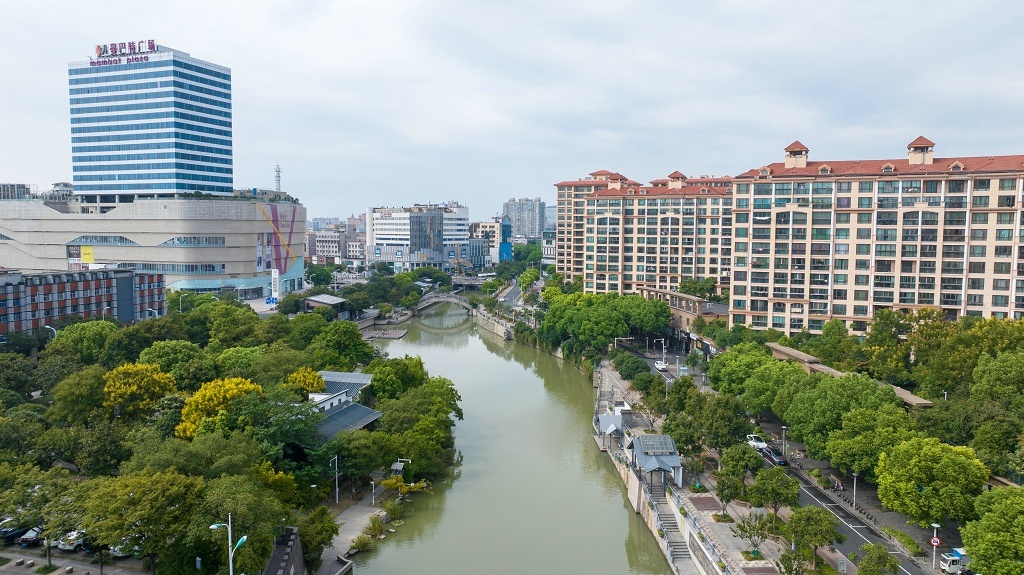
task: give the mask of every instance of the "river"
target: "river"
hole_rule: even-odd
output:
[[[655,539],[626,501],[623,487],[606,455],[599,452],[592,438],[594,388],[578,369],[534,348],[506,341],[482,329],[478,329],[459,307],[438,306],[404,326],[409,332],[402,340],[377,342],[390,356],[421,355],[431,375],[451,378],[461,395],[465,419],[457,424],[455,445],[461,456],[450,477],[434,484],[431,493],[414,495],[413,513],[373,553],[355,555],[357,575],[435,574],[439,575],[568,574],[607,575],[671,573]]]

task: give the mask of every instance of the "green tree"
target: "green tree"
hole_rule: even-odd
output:
[[[330,324],[319,333],[309,346],[309,350],[318,369],[331,369],[341,371],[350,371],[360,364],[368,364],[375,356],[375,349],[364,340],[355,323],[347,321],[337,321]]]
[[[268,345],[278,341],[287,339],[290,332],[289,318],[282,313],[274,313],[260,320],[257,330],[257,335],[261,343]]]
[[[743,478],[727,475],[719,478],[716,484],[716,494],[721,504],[721,514],[727,516],[727,505],[732,501],[743,495]]]
[[[700,411],[699,418],[702,422],[704,442],[705,446],[720,451],[743,441],[745,435],[751,431],[750,424],[741,401],[732,395],[710,395]]]
[[[119,421],[111,421],[98,417],[94,417],[87,427],[79,427],[73,428],[76,443],[72,460],[82,472],[91,476],[108,475],[116,474],[121,463],[130,457],[131,453],[125,442],[125,438],[129,430],[128,426]]]
[[[198,345],[185,340],[168,340],[156,342],[139,353],[139,363],[157,364],[162,371],[173,374],[175,369],[187,363],[200,355],[202,351]]]
[[[777,569],[781,575],[805,575],[806,571],[806,567],[802,558],[795,552],[787,551],[781,555],[775,564]]]
[[[104,377],[105,371],[100,365],[92,365],[64,379],[54,387],[52,395],[54,401],[47,412],[47,416],[51,421],[74,425],[84,425],[91,415],[103,408],[104,396]]]
[[[57,355],[66,357],[82,365],[97,363],[104,348],[107,337],[116,332],[118,328],[114,323],[103,321],[90,321],[72,325],[58,331],[57,336],[49,343],[44,351],[46,357]]]
[[[20,354],[12,353],[0,353],[0,389],[10,390],[25,398],[38,388],[35,382],[35,366],[33,362]]]
[[[979,495],[989,476],[989,471],[969,447],[956,447],[945,444],[934,438],[915,438],[900,444],[887,453],[881,454],[876,472],[878,479],[878,495],[881,502],[889,508],[905,515],[922,525],[949,520],[963,520],[972,518],[974,511],[973,500]]]
[[[808,351],[819,358],[825,364],[834,367],[838,367],[851,357],[857,345],[857,338],[851,337],[844,321],[834,318],[824,324],[820,337],[815,340]]]
[[[826,452],[833,465],[845,473],[856,472],[864,479],[872,483],[876,481],[875,471],[881,454],[910,439],[924,437],[923,433],[913,430],[913,423],[907,413],[902,408],[887,404],[876,408],[856,407],[842,416],[842,427],[831,432],[826,443]]]
[[[745,382],[755,370],[763,365],[776,362],[763,345],[751,342],[752,343],[743,343],[730,348],[728,352],[716,355],[711,363],[707,373],[709,384],[717,391],[741,396],[745,390]]]
[[[258,331],[259,319],[258,315],[247,305],[218,305],[211,311],[210,318],[209,340],[211,344],[215,343],[223,348],[238,347],[252,347],[260,344]]]
[[[878,543],[866,543],[859,548],[863,555],[856,561],[858,575],[898,575],[900,564],[898,559],[891,555],[888,549],[884,544]]]
[[[329,284],[332,280],[332,274],[331,270],[323,266],[312,265],[305,267],[305,274],[306,280],[316,286],[324,286]]]
[[[302,543],[303,556],[308,572],[315,573],[320,565],[323,552],[332,542],[339,531],[339,527],[332,512],[326,506],[318,506],[299,520],[298,525],[299,537]]]
[[[743,384],[744,388],[741,398],[749,411],[755,414],[770,410],[780,390],[790,382],[807,380],[808,376],[797,363],[786,361],[771,361],[760,365],[751,372]]]
[[[816,562],[818,549],[825,547],[834,552],[834,545],[845,541],[845,536],[838,531],[838,519],[828,510],[822,507],[812,506],[795,508],[790,514],[788,524],[793,540],[798,549],[807,547],[811,552],[812,570],[816,570]]]
[[[258,573],[265,567],[273,550],[275,533],[283,524],[287,513],[270,488],[260,483],[254,476],[228,475],[209,481],[200,501],[194,511],[187,529],[188,541],[210,543],[221,552],[222,564],[227,564],[227,548],[223,543],[225,535],[224,529],[210,529],[211,524],[223,524],[227,522],[228,514],[232,517],[234,537],[247,536],[246,543],[236,550],[234,557],[236,571],[243,573]]]
[[[774,517],[778,517],[778,512],[782,507],[795,505],[799,499],[800,484],[797,480],[788,476],[782,467],[775,466],[763,469],[757,473],[754,483],[749,487],[748,492],[751,503],[757,506],[763,506],[771,511]]]
[[[67,470],[60,467],[55,467],[45,471],[30,465],[24,465],[13,469],[8,467],[0,471],[0,475],[14,478],[10,485],[0,493],[0,509],[5,517],[13,517],[15,525],[28,525],[37,526],[44,537],[51,538],[58,537],[66,533],[67,521],[61,521],[63,507],[72,507],[66,496],[74,484]],[[46,546],[47,564],[51,566],[50,547]]]
[[[766,513],[753,513],[743,518],[731,527],[731,531],[734,536],[746,541],[750,544],[753,550],[753,557],[760,558],[759,547],[768,537],[771,533],[773,520]]]
[[[680,283],[679,290],[682,293],[695,296],[704,299],[708,299],[716,293],[716,278],[712,276],[700,279],[685,279]]]
[[[132,421],[142,416],[149,415],[159,399],[175,391],[175,382],[173,376],[165,373],[155,364],[132,363],[123,365],[104,374],[104,406],[115,414]]]
[[[811,457],[819,458],[825,455],[827,438],[831,432],[841,428],[843,415],[855,408],[877,409],[885,405],[897,406],[901,403],[890,386],[881,387],[875,380],[860,374],[848,374],[841,377],[823,377],[817,385],[797,391],[784,415],[784,420],[788,422],[793,437],[802,441]]]
[[[299,293],[291,292],[284,295],[278,302],[278,309],[281,314],[291,315],[300,313],[302,306],[302,297]]]
[[[84,503],[83,528],[98,541],[110,545],[119,545],[129,548],[137,547],[141,554],[149,557],[156,574],[156,559],[168,552],[174,541],[182,537],[200,497],[203,487],[202,479],[172,472],[138,473],[93,480],[91,492]]]
[[[961,530],[964,546],[972,561],[970,567],[974,572],[1019,575],[1024,574],[1024,509],[1024,490],[1017,488],[997,488],[980,495],[976,502],[976,513],[979,519],[967,523]]]
[[[759,470],[763,468],[763,459],[759,453],[747,443],[738,443],[723,450],[720,461],[722,471],[729,476],[740,477],[745,477],[747,473],[756,474]]]

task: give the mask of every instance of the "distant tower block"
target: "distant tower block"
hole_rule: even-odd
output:
[[[281,192],[281,170],[280,165],[276,165],[275,170],[275,188],[277,192]]]

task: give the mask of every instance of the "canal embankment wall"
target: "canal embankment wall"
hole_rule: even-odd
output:
[[[657,498],[651,491],[651,485],[642,481],[637,472],[630,466],[628,452],[622,447],[630,441],[628,434],[621,443],[609,438],[607,453],[626,489],[627,497],[634,512],[638,513],[656,538],[661,549],[676,575],[744,575],[742,568],[719,551],[726,546],[704,522],[704,513],[694,504],[685,488],[677,488],[671,485],[655,485],[654,489],[665,489],[664,497],[659,493]],[[595,385],[598,389],[594,415],[608,412],[608,400],[615,395],[611,388],[617,387],[616,376],[607,365],[595,370]],[[689,554],[689,558],[677,557],[672,545],[673,541],[685,541]],[[705,494],[694,494],[699,502],[702,498],[718,503],[712,496]],[[603,439],[599,438],[595,445],[602,445]]]

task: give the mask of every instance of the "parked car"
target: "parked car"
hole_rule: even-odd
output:
[[[788,462],[784,456],[772,448],[770,447],[765,447],[759,451],[765,460],[770,464],[774,466],[788,466]]]
[[[667,364],[663,361],[657,360],[654,364],[655,369],[659,371],[666,371],[667,369]]]
[[[81,551],[85,546],[85,532],[81,530],[77,530],[68,533],[62,538],[57,546],[59,550],[75,552]]]
[[[111,557],[120,558],[130,557],[139,552],[139,549],[128,545],[126,541],[117,546],[111,546],[109,549],[109,553]]]
[[[35,527],[30,529],[22,536],[18,540],[19,545],[23,547],[32,547],[40,545],[42,541],[41,531],[39,527]]]
[[[12,545],[18,542],[18,540],[30,530],[28,527],[7,526],[0,528],[0,541],[2,541],[3,545]]]
[[[750,446],[759,451],[763,449],[768,448],[768,443],[757,434],[751,434],[746,436],[747,442]]]

